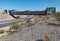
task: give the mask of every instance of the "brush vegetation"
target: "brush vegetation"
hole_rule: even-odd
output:
[[[14,24],[10,27],[15,30],[19,29],[19,24]]]
[[[51,40],[46,34],[44,38],[45,40],[46,41],[51,41]]]
[[[57,12],[56,17],[57,20],[60,21],[60,12]]]
[[[0,34],[3,34],[5,31],[4,30],[0,30]]]

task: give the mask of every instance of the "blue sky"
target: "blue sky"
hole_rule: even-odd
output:
[[[54,5],[57,9],[57,11],[60,11],[60,0],[0,0],[0,11],[3,11],[5,9],[10,9],[23,10],[41,10],[39,11],[43,10],[47,7],[54,7]]]

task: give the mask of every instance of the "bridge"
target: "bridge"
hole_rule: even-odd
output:
[[[47,7],[46,10],[40,11],[29,11],[31,10],[23,11],[19,11],[13,10],[9,10],[9,15],[10,15],[15,18],[17,18],[13,15],[45,15],[49,14],[56,13],[56,7]],[[4,11],[7,13],[7,10]]]

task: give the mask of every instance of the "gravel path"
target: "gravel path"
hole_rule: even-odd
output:
[[[23,29],[22,30],[11,34],[7,36],[2,37],[1,36],[0,41],[35,41],[39,39],[44,39],[44,35],[48,34],[47,35],[49,34],[47,33],[50,33],[54,31],[55,30],[55,26],[48,26],[44,24],[42,24],[42,25],[38,23],[33,26],[31,26],[27,27],[29,26],[23,27]],[[59,29],[59,31],[60,31],[60,30]],[[54,37],[55,37],[55,36],[54,35]]]

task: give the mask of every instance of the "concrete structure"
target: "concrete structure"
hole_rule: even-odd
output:
[[[13,17],[8,14],[10,13],[0,12],[0,21],[3,21],[15,19]]]
[[[47,7],[46,10],[47,15],[48,14],[55,13],[56,15],[56,7]]]

